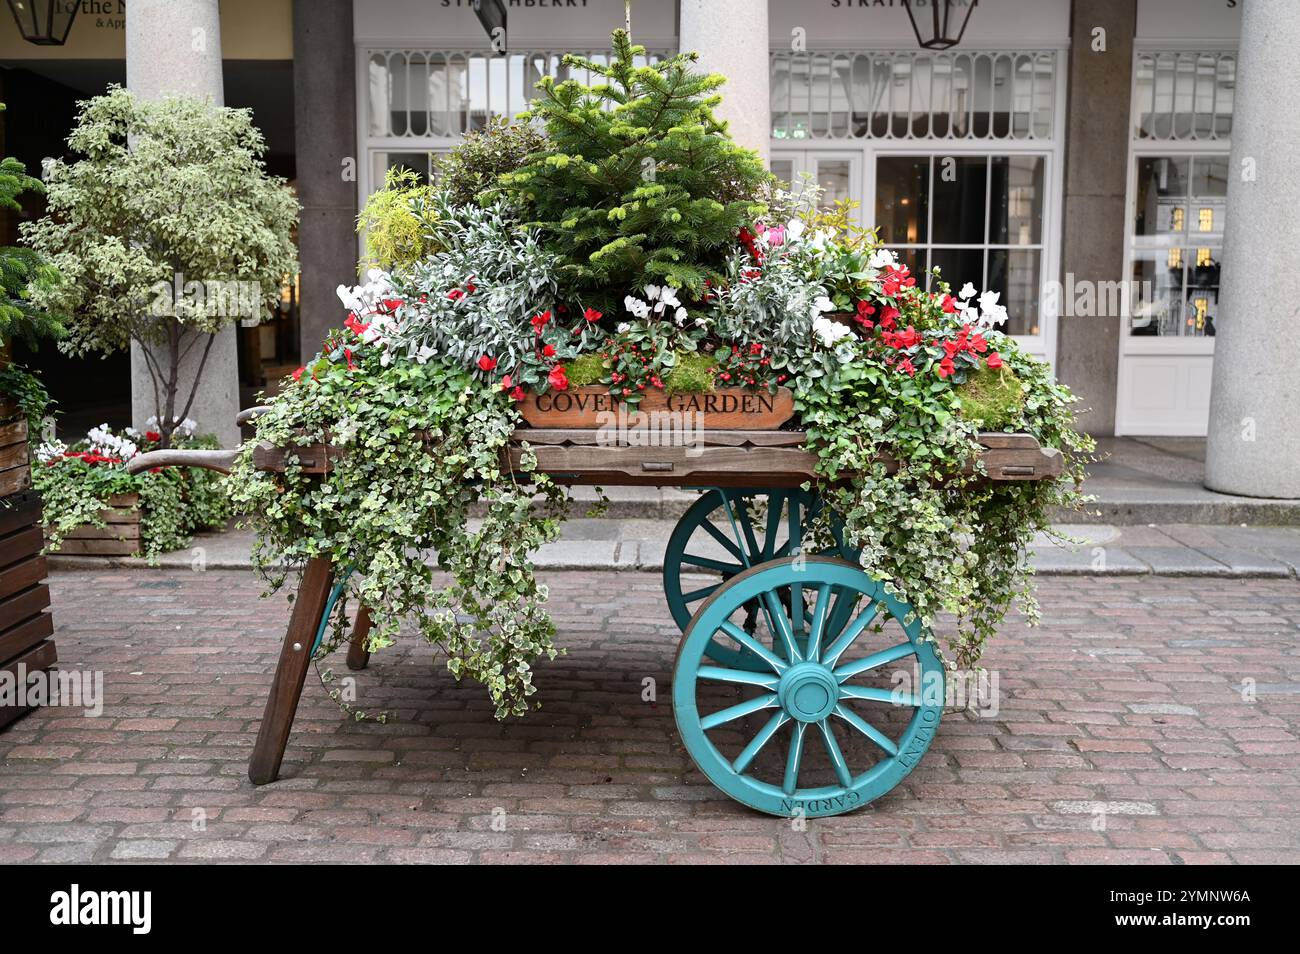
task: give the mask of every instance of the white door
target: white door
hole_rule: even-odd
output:
[[[863,149],[833,150],[793,149],[773,147],[770,169],[781,180],[797,188],[803,176],[810,176],[823,190],[821,206],[832,209],[837,201],[848,201],[858,203],[851,220],[860,225],[864,223],[864,210]]]
[[[1122,435],[1205,436],[1208,424],[1210,387],[1218,304],[1228,164],[1226,152],[1186,151],[1177,144],[1165,144],[1156,152],[1135,150],[1129,169],[1128,247],[1129,305],[1122,323],[1116,405],[1116,433]]]

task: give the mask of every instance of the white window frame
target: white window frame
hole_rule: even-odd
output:
[[[1143,157],[1226,156],[1230,154],[1231,137],[1200,140],[1169,139],[1165,140],[1141,139],[1135,134],[1140,110],[1137,99],[1138,65],[1140,55],[1164,52],[1230,51],[1239,49],[1238,38],[1208,38],[1191,41],[1169,41],[1151,40],[1135,42],[1132,54],[1129,115],[1128,119],[1129,145],[1127,158],[1124,221],[1123,282],[1132,282],[1133,274],[1136,219],[1137,161]],[[1118,347],[1118,369],[1115,402],[1115,432],[1117,436],[1152,434],[1151,426],[1143,424],[1130,409],[1135,399],[1125,367],[1126,359],[1155,358],[1184,359],[1190,362],[1213,360],[1216,339],[1212,336],[1136,336],[1132,334],[1132,316],[1124,313],[1121,317]],[[1188,416],[1159,425],[1159,433],[1170,436],[1205,436],[1205,422],[1196,423]],[[1228,207],[1224,216],[1232,216],[1232,210]]]
[[[1060,150],[1042,140],[1014,143],[1004,140],[986,140],[960,144],[946,141],[909,140],[870,150],[868,155],[865,194],[873,198],[869,208],[864,204],[866,227],[876,228],[875,213],[876,159],[893,156],[948,157],[1018,155],[1042,157],[1044,161],[1043,187],[1045,191],[1040,243],[1036,246],[1022,246],[1018,248],[1041,250],[1039,281],[1044,285],[1058,274],[1060,265],[1059,228],[1062,190]],[[1057,313],[1049,308],[1055,296],[1046,296],[1040,287],[1039,300],[1039,334],[1013,336],[1023,349],[1054,364]],[[1004,247],[983,243],[962,245],[929,241],[925,247],[937,244],[942,248],[981,250]],[[986,187],[985,219],[987,236],[989,194]],[[1019,246],[1004,246],[1014,250]],[[932,231],[926,230],[932,240]]]
[[[913,138],[831,137],[794,140],[771,138],[770,153],[776,159],[795,152],[841,156],[855,151],[861,155],[861,224],[867,228],[875,228],[876,159],[881,156],[1041,155],[1045,158],[1044,187],[1047,192],[1043,207],[1041,281],[1045,283],[1060,279],[1063,228],[1064,162],[1068,46],[1042,45],[1031,51],[998,51],[1006,53],[1056,51],[1056,61],[1052,134],[1047,138]],[[1039,334],[1013,336],[1024,350],[1055,368],[1060,296],[1050,296],[1040,293]]]

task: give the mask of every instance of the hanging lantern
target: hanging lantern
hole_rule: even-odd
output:
[[[902,0],[918,43],[922,48],[934,50],[946,50],[958,45],[961,41],[973,10],[979,0]],[[924,31],[918,21],[918,14],[914,11],[914,7],[920,8],[920,21],[929,21]],[[924,12],[928,6],[930,15]]]
[[[80,5],[80,0],[7,0],[22,37],[28,42],[38,45],[64,45]]]
[[[501,0],[473,0],[473,8],[491,43],[494,53],[505,53],[507,44],[507,12]]]

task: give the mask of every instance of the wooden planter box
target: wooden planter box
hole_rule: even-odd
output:
[[[31,488],[31,477],[27,423],[13,402],[0,399],[0,499]]]
[[[60,546],[49,551],[63,555],[92,556],[132,556],[142,551],[140,499],[138,493],[116,495],[108,500],[108,508],[100,512],[106,523],[107,527],[82,526],[66,534]]]
[[[50,599],[48,587],[43,581],[47,574],[47,561],[41,554],[43,542],[40,526],[41,504],[40,496],[31,490],[0,500],[0,671],[18,678],[20,666],[25,667],[26,676],[52,668],[57,660],[56,644],[49,638],[53,632],[52,618],[48,610]],[[32,707],[0,704],[0,729],[28,711]]]
[[[642,415],[652,416],[666,412],[689,417],[693,424],[707,430],[777,430],[793,416],[793,395],[788,388],[779,388],[774,392],[744,388],[724,388],[704,393],[678,393],[670,395],[658,390],[646,392],[636,409],[616,401],[605,387],[589,386],[529,395],[519,405],[523,418],[530,426],[540,428],[597,428],[624,423],[635,424]]]

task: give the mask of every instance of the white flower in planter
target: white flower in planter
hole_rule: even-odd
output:
[[[789,240],[796,241],[804,234],[806,227],[804,222],[800,219],[794,218],[787,223],[786,228],[786,234]]]
[[[636,317],[640,319],[647,317],[650,311],[650,306],[648,303],[630,295],[625,297],[624,303],[626,310],[630,312]]]
[[[977,291],[973,284],[969,281],[964,284],[957,296],[964,301],[976,295]]]
[[[874,252],[871,256],[868,263],[871,268],[882,269],[898,263],[897,254],[889,249],[881,248]]]
[[[67,445],[58,439],[52,441],[43,443],[38,446],[35,451],[35,456],[38,461],[42,463],[47,463],[53,460],[63,457],[68,449]]]
[[[986,291],[979,297],[980,316],[977,324],[986,327],[993,327],[1006,322],[1009,316],[1006,307],[999,304],[1000,293],[992,291]]]
[[[826,347],[832,347],[839,341],[852,334],[852,330],[847,326],[839,322],[834,321],[823,316],[819,316],[813,321],[812,330]]]
[[[818,318],[822,313],[834,310],[834,305],[826,295],[816,297],[812,305],[812,314],[814,319]]]

